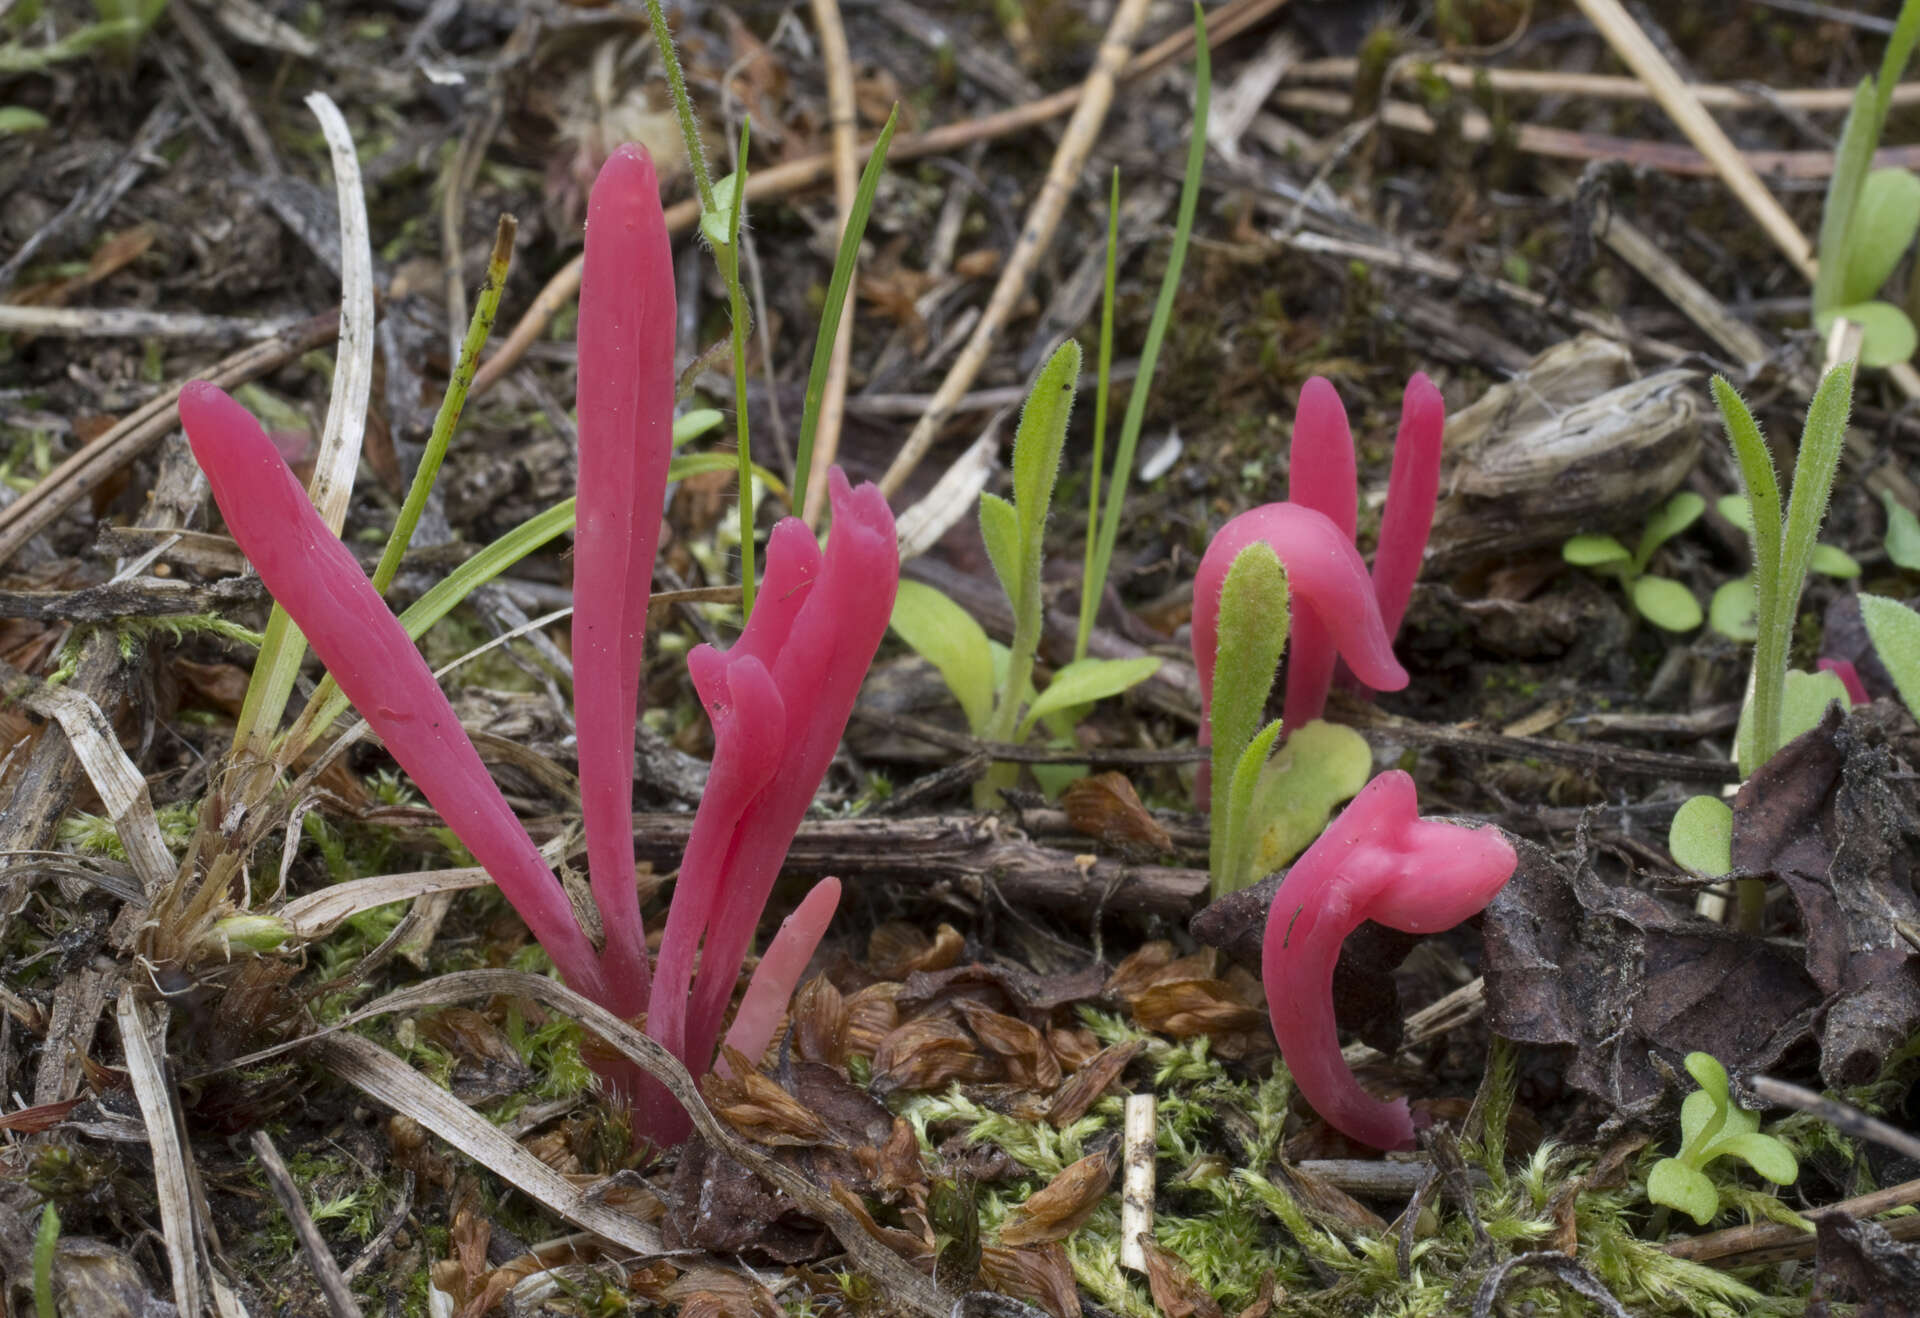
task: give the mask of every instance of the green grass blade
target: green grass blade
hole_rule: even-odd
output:
[[[1120,170],[1116,165],[1111,178],[1100,333],[1098,350],[1088,514],[1080,609],[1074,654],[1076,660],[1086,656],[1092,625],[1098,609],[1098,597],[1092,589],[1095,580],[1097,532],[1100,522],[1100,492],[1110,394],[1120,195]]]
[[[472,593],[539,548],[573,528],[575,520],[575,500],[570,498],[531,518],[498,538],[453,570],[398,616],[409,637],[416,641]],[[289,736],[280,758],[287,764],[319,737],[349,705],[330,674],[321,682]]]
[[[795,456],[794,488],[790,506],[796,514],[804,508],[813,457],[814,442],[834,344],[838,334],[848,290],[854,277],[858,254],[884,168],[886,155],[899,118],[896,104],[877,139],[862,174],[835,259],[811,362]]]
[[[746,337],[747,311],[740,273],[739,237],[747,180],[750,119],[743,118],[727,223],[727,242],[722,267],[728,289],[735,398],[737,464],[743,619],[750,616],[754,602],[756,578],[752,484],[753,474],[747,401]]]
[[[1757,637],[1753,671],[1753,724],[1759,744],[1777,738],[1785,663],[1784,645],[1770,620],[1781,612],[1776,602],[1781,582],[1782,517],[1780,493],[1770,453],[1754,418],[1730,383],[1718,375],[1710,382],[1738,467],[1750,510],[1750,531],[1755,561]],[[1741,774],[1749,776],[1759,761],[1753,761],[1750,746],[1740,758]]]
[[[1876,83],[1876,123],[1883,128],[1890,107],[1893,90],[1904,75],[1916,44],[1920,39],[1920,0],[1905,0],[1883,55],[1883,60]]]
[[[511,215],[501,215],[487,271],[456,364],[407,495],[371,579],[376,591],[384,595],[395,577],[421,517],[457,425],[495,319],[511,260],[512,245],[517,226]]]
[[[1102,595],[1116,545],[1127,486],[1131,479],[1135,454],[1156,364],[1170,319],[1194,221],[1205,158],[1211,84],[1211,73],[1204,14],[1197,3],[1193,11],[1196,31],[1195,100],[1189,147],[1172,243],[1122,425],[1095,551],[1091,579],[1083,583],[1083,596],[1098,600]]]
[[[1818,263],[1814,284],[1812,304],[1816,326],[1822,316],[1841,305],[1848,241],[1853,219],[1879,137],[1881,120],[1877,111],[1876,91],[1871,79],[1862,79],[1856,90],[1836,151],[1834,168],[1823,205],[1821,225],[1816,252]]]

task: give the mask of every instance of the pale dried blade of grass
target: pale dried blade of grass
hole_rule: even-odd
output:
[[[999,465],[1000,426],[998,419],[950,466],[931,490],[896,519],[900,557],[904,561],[927,552],[947,531],[974,512],[981,494]]]
[[[0,661],[0,693],[19,701],[32,712],[57,721],[98,796],[147,894],[151,896],[173,880],[177,867],[164,842],[144,777],[120,744],[109,719],[94,700],[84,692],[65,686],[51,686]]]
[[[1123,1172],[1122,1179],[1120,1264],[1140,1274],[1147,1271],[1147,1257],[1140,1241],[1152,1235],[1155,1203],[1157,1096],[1151,1091],[1128,1095],[1123,1108]]]
[[[793,1200],[805,1212],[831,1229],[851,1258],[894,1302],[926,1318],[949,1318],[954,1299],[869,1234],[845,1207],[796,1171],[772,1159],[714,1116],[689,1073],[669,1052],[628,1023],[554,980],[513,970],[456,972],[385,996],[335,1025],[336,1030],[381,1014],[498,995],[526,997],[581,1024],[658,1081],[683,1105],[701,1136]],[[420,1099],[458,1108],[458,1114],[485,1129],[489,1149],[499,1140],[538,1165],[545,1177],[558,1177],[481,1118],[372,1043],[356,1036],[334,1033],[320,1038],[329,1066],[357,1085],[361,1075],[376,1083],[406,1085],[393,1074],[396,1067],[425,1090]],[[580,1215],[562,1212],[568,1219],[597,1232],[600,1228]],[[570,1184],[562,1181],[566,1201],[583,1197]],[[419,1110],[400,1108],[420,1121],[440,1133]],[[351,1069],[357,1061],[361,1070],[342,1074],[337,1058]],[[540,1198],[532,1185],[520,1187]]]
[[[416,1121],[473,1160],[563,1218],[647,1259],[664,1252],[657,1232],[645,1222],[595,1201],[467,1106],[378,1045],[354,1034],[335,1034],[318,1041],[315,1052],[329,1070],[376,1101]]]
[[[126,1066],[147,1133],[155,1169],[156,1193],[172,1281],[174,1304],[183,1318],[198,1318],[206,1306],[199,1269],[200,1249],[187,1163],[188,1154],[175,1121],[171,1089],[153,1042],[157,1031],[164,1032],[164,1020],[156,1022],[150,1010],[136,998],[133,987],[122,989],[115,1006]]]

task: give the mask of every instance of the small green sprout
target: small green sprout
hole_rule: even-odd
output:
[[[973,617],[941,592],[919,583],[902,581],[890,625],[910,647],[933,663],[961,705],[974,736],[1001,742],[1023,742],[1042,721],[1057,738],[1069,736],[1079,708],[1131,688],[1157,671],[1160,660],[1149,657],[1119,660],[1080,658],[1058,669],[1044,691],[1035,692],[1033,673],[1043,622],[1041,579],[1043,541],[1081,364],[1080,346],[1070,339],[1059,348],[1038,375],[1024,408],[1013,447],[1013,501],[988,493],[980,497],[980,522],[990,561],[1012,607],[1014,627],[1011,647],[996,647]],[[996,763],[976,785],[976,806],[991,809],[1002,790],[1017,781],[1018,765]],[[1042,780],[1051,790],[1065,783]]]
[[[1706,1226],[1720,1211],[1719,1191],[1703,1169],[1724,1154],[1743,1159],[1757,1174],[1778,1185],[1790,1185],[1797,1177],[1797,1161],[1789,1147],[1776,1138],[1758,1133],[1759,1115],[1736,1106],[1731,1100],[1727,1073],[1721,1063],[1706,1052],[1692,1052],[1685,1060],[1686,1069],[1702,1087],[1684,1098],[1681,1115],[1682,1139],[1678,1155],[1657,1161],[1648,1177],[1647,1194],[1651,1202],[1685,1212],[1699,1225]]]
[[[1585,534],[1574,536],[1563,545],[1563,558],[1571,564],[1618,579],[1637,611],[1654,625],[1673,632],[1689,632],[1700,625],[1704,617],[1695,596],[1679,582],[1646,571],[1657,548],[1689,527],[1705,510],[1705,500],[1690,491],[1680,491],[1654,513],[1644,525],[1636,550],[1630,551],[1611,535]]]
[[[1721,635],[1738,642],[1751,643],[1758,639],[1758,598],[1754,573],[1749,573],[1718,588],[1708,606],[1708,624]],[[1838,547],[1817,542],[1813,547],[1809,565],[1811,571],[1837,579],[1855,579],[1862,573],[1859,563]],[[1751,535],[1753,530],[1751,507],[1745,495],[1722,496],[1715,504],[1721,515]]]
[[[1920,179],[1902,168],[1871,168],[1887,120],[1893,89],[1904,73],[1920,33],[1920,0],[1905,0],[1887,45],[1879,74],[1861,79],[1837,149],[1824,207],[1817,249],[1818,266],[1813,295],[1814,324],[1824,334],[1837,318],[1855,322],[1862,327],[1862,361],[1869,366],[1887,366],[1913,357],[1917,333],[1909,312],[1877,296],[1920,230]]]

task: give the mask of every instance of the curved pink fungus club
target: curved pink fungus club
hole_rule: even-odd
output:
[[[1413,1145],[1414,1124],[1405,1098],[1385,1103],[1365,1093],[1341,1056],[1332,1001],[1333,974],[1343,940],[1366,919],[1408,933],[1431,933],[1450,928],[1483,909],[1512,875],[1518,859],[1500,831],[1418,819],[1414,780],[1394,770],[1375,777],[1286,874],[1270,910],[1263,941],[1263,980],[1275,1034],[1285,1063],[1305,1099],[1327,1123],[1355,1140],[1382,1149],[1406,1149]]]
[[[1255,539],[1267,539],[1287,568],[1295,600],[1288,644],[1283,724],[1288,733],[1321,715],[1336,671],[1344,663],[1358,681],[1373,690],[1396,690],[1406,685],[1406,673],[1391,656],[1391,641],[1402,621],[1423,559],[1437,504],[1445,415],[1440,391],[1424,373],[1416,373],[1406,386],[1381,528],[1370,581],[1353,545],[1357,521],[1356,465],[1348,417],[1332,383],[1315,376],[1302,387],[1290,450],[1289,500],[1256,508],[1227,523],[1209,547],[1196,580],[1192,643],[1202,691],[1202,746],[1210,744],[1209,704],[1217,639],[1216,613],[1220,587],[1235,554]],[[1276,510],[1289,508],[1319,514],[1352,555],[1339,554],[1317,523],[1311,531]],[[1299,574],[1314,567],[1318,554],[1324,572],[1310,587]]]
[[[1289,502],[1257,507],[1229,521],[1212,539],[1196,574],[1191,639],[1200,687],[1202,715],[1200,745],[1211,745],[1211,704],[1220,602],[1227,574],[1239,552],[1256,541],[1268,542],[1286,569],[1296,627],[1308,612],[1323,624],[1332,643],[1360,678],[1376,689],[1397,690],[1405,686],[1409,677],[1393,655],[1390,637],[1381,621],[1364,564],[1349,538],[1323,514]],[[1297,726],[1290,687],[1286,718],[1288,728]]]

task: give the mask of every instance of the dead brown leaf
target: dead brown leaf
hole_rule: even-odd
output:
[[[1082,1311],[1070,1264],[1062,1246],[1054,1243],[1036,1248],[1011,1248],[1003,1246],[987,1246],[982,1249],[979,1272],[981,1285],[1035,1303],[1055,1318],[1078,1318]]]
[[[873,1057],[884,1041],[899,1025],[899,1012],[895,1002],[903,987],[897,982],[883,981],[859,990],[846,1000],[846,1050],[849,1055]]]
[[[874,1054],[872,1089],[881,1095],[902,1089],[925,1090],[937,1089],[954,1080],[985,1080],[993,1074],[992,1064],[980,1054],[973,1038],[956,1023],[937,1017],[921,1017],[903,1024],[886,1036]]]
[[[914,972],[946,970],[956,964],[964,949],[964,940],[961,934],[949,924],[941,923],[932,939],[915,925],[902,921],[890,921],[876,928],[870,938],[868,956],[870,968],[883,979],[901,979]]]
[[[680,1318],[782,1318],[782,1310],[771,1292],[750,1277],[738,1272],[711,1267],[695,1267],[680,1275],[665,1287],[664,1299],[679,1305]]]
[[[701,1089],[714,1111],[748,1139],[767,1146],[810,1146],[830,1141],[831,1134],[825,1122],[769,1077],[760,1072],[737,1049],[723,1048],[723,1055],[731,1076],[717,1068],[701,1079]]]
[[[1142,1232],[1138,1242],[1145,1258],[1149,1288],[1155,1305],[1165,1318],[1224,1318],[1219,1304],[1197,1281],[1181,1259],[1155,1242],[1151,1234]]]
[[[1061,801],[1069,823],[1077,832],[1109,844],[1140,847],[1158,853],[1172,851],[1174,843],[1166,828],[1154,819],[1140,800],[1133,785],[1124,773],[1113,771],[1090,776],[1073,782],[1062,794]]]
[[[1018,1019],[992,1010],[963,997],[956,1003],[966,1023],[983,1046],[1001,1058],[1010,1083],[1037,1091],[1050,1091],[1060,1084],[1063,1074],[1059,1062],[1038,1030]]]
[[[1091,1154],[1066,1167],[1046,1185],[1013,1209],[1000,1231],[1001,1243],[1016,1247],[1063,1240],[1091,1217],[1111,1183],[1115,1164],[1105,1152]]]
[[[1141,1040],[1133,1040],[1104,1049],[1062,1084],[1051,1100],[1047,1117],[1055,1127],[1063,1129],[1079,1119],[1118,1079],[1127,1066],[1145,1046]]]
[[[795,996],[790,1011],[797,1053],[804,1060],[838,1066],[844,1064],[848,1049],[848,1010],[846,1001],[839,989],[823,976],[815,976],[803,985]]]

